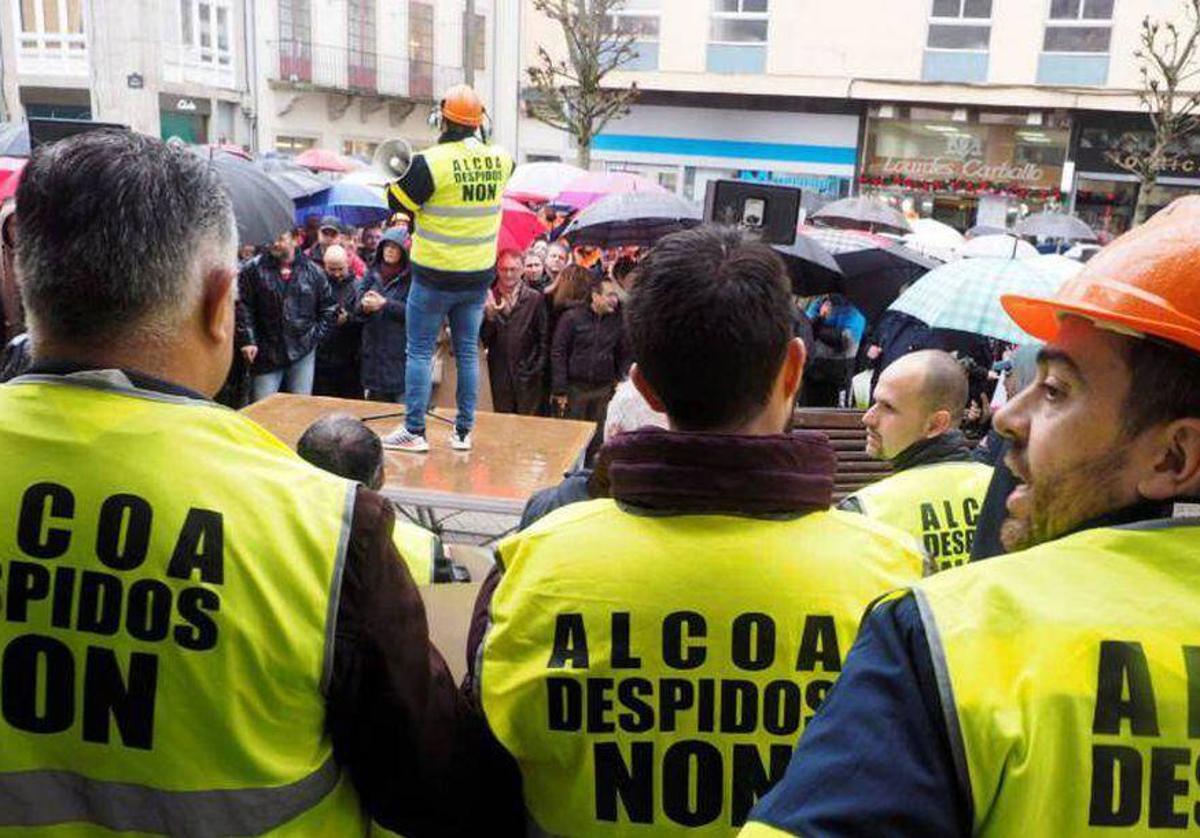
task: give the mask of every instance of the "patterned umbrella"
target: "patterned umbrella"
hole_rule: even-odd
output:
[[[1032,339],[1016,325],[1003,309],[999,298],[1007,294],[1043,297],[1053,296],[1066,279],[1061,270],[1037,259],[1001,259],[984,257],[953,262],[932,270],[900,295],[889,309],[912,315],[933,328],[950,329],[982,335],[1015,344],[1029,343]]]
[[[651,192],[661,194],[670,194],[665,189],[642,177],[628,172],[595,172],[586,174],[571,182],[553,199],[551,203],[577,210],[584,209],[604,197],[610,195],[637,192]]]
[[[813,221],[822,226],[885,232],[906,233],[912,230],[904,214],[875,198],[866,196],[856,196],[831,202],[812,215]]]

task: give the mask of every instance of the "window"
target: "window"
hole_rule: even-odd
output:
[[[83,0],[19,0],[18,7],[21,33],[20,46],[27,49],[61,50],[65,47],[70,50],[83,50],[85,46],[83,35]]]
[[[348,0],[348,76],[349,86],[354,89],[375,90],[376,84],[377,56],[375,10],[375,0]]]
[[[283,154],[294,155],[312,148],[316,147],[316,139],[311,137],[289,136],[277,135],[275,143],[275,150]]]
[[[279,0],[279,57],[281,78],[310,81],[312,76],[311,12],[310,0]]]
[[[927,48],[937,50],[960,50],[985,52],[989,49],[992,0],[933,0],[927,40]]]
[[[350,157],[356,157],[368,160],[372,160],[380,144],[378,141],[345,139],[343,142],[343,154]]]
[[[200,64],[230,67],[232,63],[230,26],[231,22],[230,0],[179,0],[180,12],[180,42]]]
[[[433,97],[433,46],[434,16],[432,3],[409,0],[409,64],[410,96],[428,98]]]
[[[657,70],[658,66],[658,57],[660,26],[659,0],[633,0],[609,16],[607,32],[632,37],[635,56],[623,65],[621,69],[637,71]]]
[[[710,25],[710,43],[730,43],[739,44],[750,43],[765,44],[767,40],[769,18],[768,13],[768,0],[713,0],[713,12]]]
[[[1045,30],[1043,53],[1076,53],[1107,54],[1110,48],[1112,19],[1115,0],[1051,0],[1049,20]]]

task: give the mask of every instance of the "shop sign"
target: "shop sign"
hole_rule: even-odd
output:
[[[1086,125],[1081,129],[1075,155],[1078,171],[1112,173],[1129,173],[1142,167],[1153,144],[1153,132],[1143,126],[1145,121],[1121,115],[1103,124]],[[1182,140],[1178,147],[1168,149],[1168,154],[1158,167],[1158,173],[1165,176],[1200,177],[1200,136],[1194,136]]]
[[[1013,182],[1031,186],[1049,185],[1057,182],[1057,177],[1050,177],[1051,169],[1031,163],[1023,164],[1008,162],[991,163],[981,158],[958,159],[951,157],[940,157],[929,159],[910,159],[887,157],[873,159],[869,166],[869,171],[883,176],[894,175],[923,180],[952,180],[963,179],[1002,182]]]
[[[197,104],[192,100],[184,98],[180,98],[176,104],[176,110],[184,112],[195,112],[197,109]]]

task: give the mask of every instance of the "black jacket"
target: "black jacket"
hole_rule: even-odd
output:
[[[357,370],[360,363],[360,347],[362,339],[362,321],[358,314],[357,305],[361,292],[359,283],[348,270],[346,277],[342,282],[328,281],[335,300],[336,308],[334,324],[319,346],[316,359],[318,369],[339,369],[353,368]],[[347,315],[347,320],[341,325],[337,325],[337,315],[344,311]]]
[[[589,386],[614,385],[622,379],[632,363],[624,336],[623,320],[619,312],[599,317],[586,303],[565,311],[554,331],[551,355],[552,389],[554,394],[566,393],[570,384]]]
[[[406,344],[406,305],[411,283],[411,274],[407,251],[401,244],[402,272],[390,282],[385,282],[379,271],[382,260],[381,250],[387,241],[399,244],[405,236],[387,231],[377,250],[376,262],[363,280],[355,308],[363,322],[361,348],[362,359],[361,376],[364,387],[370,390],[401,394],[405,390]],[[382,309],[368,315],[361,311],[361,299],[369,290],[374,290],[388,300]]]
[[[252,373],[261,374],[285,368],[315,349],[336,324],[337,300],[324,271],[297,250],[294,258],[291,277],[286,281],[281,276],[279,263],[269,252],[253,260],[239,273],[238,326],[238,342],[240,346],[253,345],[258,347],[258,354],[252,368]]]

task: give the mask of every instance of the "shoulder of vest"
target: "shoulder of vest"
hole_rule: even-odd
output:
[[[602,498],[568,504],[552,511],[525,529],[506,538],[498,546],[503,551],[507,545],[520,543],[546,536],[568,531],[581,524],[587,523],[598,517],[615,514],[622,514],[614,501],[607,498]]]
[[[920,554],[913,545],[911,537],[905,533],[866,515],[839,509],[831,509],[827,513],[830,523],[835,522],[839,525],[857,532],[857,534],[875,539],[890,549],[896,549],[920,559]]]

